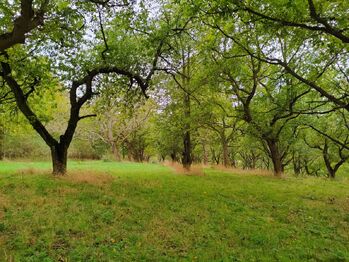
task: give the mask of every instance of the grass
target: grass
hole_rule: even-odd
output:
[[[319,178],[292,178],[276,179],[272,177],[245,174],[239,175],[220,170],[206,169],[204,176],[193,176],[177,175],[168,167],[152,164],[117,163],[109,162],[70,162],[71,174],[64,178],[55,178],[41,171],[50,169],[50,163],[25,163],[1,162],[0,167],[0,261],[349,261],[349,180],[345,178],[333,181]]]

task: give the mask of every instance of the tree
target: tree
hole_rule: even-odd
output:
[[[220,143],[220,147],[222,152],[222,162],[225,167],[232,166],[230,165],[236,166],[236,161],[234,157],[236,154],[232,148],[232,144],[236,141],[239,134],[239,130],[240,120],[236,115],[234,111],[234,107],[232,105],[232,100],[228,98],[225,94],[216,89],[220,88],[211,86],[210,85],[211,93],[205,93],[205,98],[201,100],[200,106],[202,114],[201,119],[203,124],[202,128],[206,130],[211,129],[218,137]],[[216,160],[217,163],[217,156],[215,156]]]
[[[327,115],[326,122],[322,121],[321,117],[313,118],[312,119],[306,118],[304,126],[309,130],[303,130],[304,141],[310,148],[314,148],[320,152],[327,171],[328,178],[335,178],[336,174],[339,169],[349,158],[349,135],[347,131],[348,127],[348,124],[346,116],[346,111],[342,109],[342,111],[337,111]],[[336,137],[336,142],[328,138]],[[326,134],[323,130],[326,130]]]
[[[325,114],[343,108],[348,111],[347,90],[347,79],[344,65],[347,55],[344,44],[330,40],[326,43],[332,46],[321,46],[320,42],[309,40],[312,35],[301,33],[295,29],[294,34],[290,34],[281,26],[270,27],[270,25],[262,22],[260,18],[256,19],[254,14],[245,9],[247,2],[223,2],[215,1],[211,4],[205,1],[199,1],[191,5],[192,12],[199,13],[199,19],[212,29],[205,38],[213,51],[212,60],[222,60],[219,67],[228,69],[223,74],[230,84],[239,103],[244,120],[249,123],[265,143],[265,149],[273,161],[275,174],[281,173],[284,167],[290,160],[286,159],[289,146],[280,149],[280,133],[287,133],[292,137],[292,130],[288,128],[289,122],[303,114]],[[249,88],[243,81],[247,78],[242,71],[236,73],[232,75],[228,65],[228,60],[242,61],[244,56],[251,60],[249,77],[252,81]],[[275,103],[275,107],[262,113],[253,112],[256,101],[262,104],[269,99],[269,103]],[[260,114],[270,120],[263,124],[263,119],[257,116]],[[275,74],[278,70],[276,66],[281,66],[284,70]],[[270,1],[270,6],[277,5],[276,1]],[[224,38],[216,36],[218,30]],[[265,87],[265,91],[260,94],[259,89]],[[236,68],[236,64],[231,63],[231,68]],[[289,87],[293,85],[294,93]],[[276,7],[274,12],[280,12]],[[259,6],[263,8],[264,3]]]
[[[299,111],[298,101],[309,93],[310,89],[296,85],[293,80],[282,74],[275,68],[263,65],[261,61],[248,54],[243,54],[244,50],[237,45],[231,47],[221,51],[217,51],[218,55],[215,60],[222,80],[227,83],[227,95],[233,95],[235,99],[235,105],[242,120],[249,124],[249,132],[260,138],[263,143],[266,152],[270,157],[273,163],[274,173],[277,177],[281,175],[287,162],[286,158],[289,150],[289,143],[284,143],[284,136],[288,136],[290,132],[288,123],[300,115],[297,111]],[[246,46],[253,45],[251,41]]]
[[[147,126],[153,114],[156,107],[151,98],[145,101],[137,96],[129,98],[130,94],[115,94],[115,97],[108,92],[99,98],[96,104],[96,112],[98,112],[98,119],[96,122],[98,129],[92,133],[97,135],[109,145],[116,161],[120,161],[122,158],[121,151],[122,147],[126,148],[129,160],[134,160],[138,162],[141,162],[145,160],[144,152],[146,143],[144,138],[147,133]]]
[[[193,56],[195,51],[192,48],[190,41],[190,33],[184,35],[175,35],[169,40],[173,40],[169,43],[169,52],[164,64],[162,70],[172,77],[175,84],[181,91],[182,95],[182,101],[181,103],[183,111],[182,124],[182,130],[183,148],[181,160],[182,164],[185,169],[189,170],[193,161],[192,156],[191,119],[191,80],[193,72],[192,65],[193,67]],[[183,22],[179,19],[175,23],[179,26]],[[181,30],[185,31],[188,24],[185,24]]]
[[[144,62],[145,66],[138,65],[138,68],[136,69],[130,60],[123,64],[115,65],[117,61],[109,59],[107,62],[106,56],[102,56],[102,61],[98,61],[92,68],[88,65],[84,74],[72,81],[69,91],[70,101],[70,114],[67,127],[64,133],[58,139],[53,137],[43,124],[39,117],[35,114],[27,100],[28,93],[25,93],[26,83],[20,81],[14,72],[15,63],[11,63],[11,58],[7,55],[7,59],[1,62],[1,71],[0,75],[5,81],[8,86],[11,90],[14,96],[18,107],[28,120],[32,126],[50,148],[52,157],[53,167],[53,173],[57,175],[66,174],[67,155],[68,149],[71,143],[79,121],[92,115],[80,115],[81,108],[96,94],[93,86],[94,82],[99,76],[113,74],[129,79],[131,86],[138,85],[143,93],[145,94],[151,79],[155,72],[155,68],[160,54],[162,50],[162,44],[157,35],[156,47],[152,49],[153,54],[149,54],[149,49],[146,57],[151,59]],[[108,50],[115,53],[119,52],[117,48]],[[124,44],[124,42],[120,41],[114,44]],[[131,37],[129,33],[127,36],[129,41]],[[32,88],[34,91],[36,83],[34,83]],[[135,35],[136,38],[140,38],[140,35]],[[141,72],[136,74],[137,69]],[[25,78],[22,74],[20,77]],[[91,52],[94,50],[88,50]]]
[[[346,95],[348,79],[344,61],[348,60],[347,46],[348,42],[348,36],[345,31],[348,26],[348,21],[346,17],[347,3],[339,0],[330,2],[322,0],[316,2],[312,0],[287,2],[281,1],[268,0],[255,3],[251,3],[247,1],[212,1],[199,1],[192,4],[193,13],[199,11],[202,15],[202,19],[213,18],[210,25],[227,34],[226,25],[230,23],[229,27],[235,30],[235,34],[230,34],[230,38],[256,58],[266,63],[278,65],[295,78],[307,85],[314,91],[338,108],[344,108],[349,112],[349,101]],[[268,36],[269,40],[265,45],[271,47],[263,49],[261,54],[252,49],[248,49],[239,39],[237,32],[247,32],[246,30],[261,38]],[[338,70],[337,79],[332,79],[335,84],[330,89],[326,86],[318,82],[326,76],[325,72],[334,68]],[[282,57],[278,56],[284,46],[279,44],[277,39],[281,36],[286,39],[287,46],[289,50],[287,56]],[[312,70],[303,70],[307,66],[315,65]],[[346,85],[342,85],[342,80],[346,81]],[[315,58],[318,62],[310,62]],[[225,23],[221,23],[223,19]]]

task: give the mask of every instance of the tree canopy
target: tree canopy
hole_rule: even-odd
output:
[[[11,126],[17,126],[28,138],[36,135],[26,130],[34,130],[49,148],[52,157],[54,174],[65,174],[70,144],[75,152],[87,148],[97,157],[103,158],[111,152],[115,160],[152,161],[179,161],[188,170],[193,163],[220,164],[229,167],[272,169],[275,175],[281,176],[283,172],[334,177],[337,171],[349,159],[349,35],[348,2],[319,0],[295,1],[264,0],[260,1],[193,0],[189,1],[67,0],[5,0],[0,5],[0,113],[2,117],[0,124],[0,156],[6,157],[8,149],[5,143],[18,134]]]

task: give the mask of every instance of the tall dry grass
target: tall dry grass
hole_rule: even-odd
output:
[[[195,176],[203,176],[205,175],[204,170],[205,166],[196,164],[191,166],[190,170],[184,168],[180,163],[174,162],[165,162],[164,165],[171,168],[175,173],[176,174],[180,175]]]
[[[266,176],[273,176],[273,172],[269,170],[263,169],[246,169],[230,167],[226,167],[223,165],[211,165],[210,167],[213,169],[221,171],[226,172],[232,173],[240,175],[249,175]]]
[[[204,176],[205,174],[204,169],[211,169],[218,170],[224,172],[240,175],[245,175],[245,176],[249,175],[260,176],[273,176],[273,172],[269,170],[263,169],[246,169],[230,167],[226,167],[222,165],[212,165],[196,164],[191,166],[190,170],[185,169],[180,163],[174,162],[165,162],[164,165],[171,168],[175,173],[175,174],[193,176]]]
[[[111,183],[115,178],[115,177],[110,174],[103,172],[98,171],[82,170],[69,170],[67,174],[63,176],[58,176],[54,178],[59,179],[63,179],[61,180],[77,183],[86,183],[100,186]],[[24,168],[26,169],[21,169],[17,171],[16,170],[16,174],[21,176],[34,175],[45,175],[52,176],[51,171],[49,170],[40,169],[32,168]]]
[[[75,183],[85,183],[93,185],[102,186],[109,184],[113,182],[115,178],[116,177],[108,173],[98,171],[80,170],[72,170],[74,171],[69,171],[67,175],[59,177],[57,178],[67,181]]]
[[[50,174],[51,171],[50,170],[40,169],[31,167],[29,168],[25,168],[17,170],[16,173],[18,175],[24,176],[25,175],[43,175]]]

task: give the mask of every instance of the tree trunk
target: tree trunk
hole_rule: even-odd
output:
[[[184,128],[185,128],[183,140],[184,149],[183,150],[182,164],[185,169],[189,170],[191,166],[192,162],[192,155],[191,157],[192,149],[191,141],[190,128],[190,119],[191,113],[190,102],[190,98],[189,94],[185,93],[184,96],[184,115],[185,117],[184,122],[185,120]]]
[[[229,158],[228,145],[224,130],[221,133],[221,140],[223,152],[223,163],[224,167],[228,167],[229,163]]]
[[[112,152],[116,161],[121,161],[121,158],[120,153],[118,147],[115,142],[112,142],[111,145]]]
[[[133,161],[133,148],[130,142],[126,141],[125,140],[125,144],[127,153],[127,160],[131,162]]]
[[[3,160],[4,156],[4,145],[5,135],[4,128],[1,124],[0,126],[0,160]]]
[[[182,164],[184,168],[189,170],[191,166],[192,162],[191,153],[191,143],[190,132],[188,131],[186,131],[184,135],[184,147],[182,160]]]
[[[251,168],[254,169],[255,169],[257,165],[258,155],[256,155],[253,151],[251,154]]]
[[[53,175],[60,176],[65,175],[67,171],[67,163],[68,147],[64,144],[58,144],[56,145],[51,147],[51,152],[53,168]]]
[[[206,145],[206,141],[202,140],[203,157],[203,164],[206,165],[208,164],[208,154]]]
[[[174,152],[173,151],[170,155],[172,163],[173,162],[174,163],[178,161],[177,156],[178,155]]]
[[[333,169],[329,169],[327,166],[328,176],[329,178],[334,179],[335,177],[335,173]]]
[[[267,142],[269,149],[270,156],[272,160],[274,172],[274,175],[278,177],[281,177],[283,170],[282,157],[276,140],[274,139],[268,139]]]
[[[292,159],[293,163],[293,168],[295,175],[298,175],[296,176],[300,175],[302,168],[300,158],[301,157],[297,156],[296,155],[293,151],[293,155]]]
[[[323,158],[327,169],[328,175],[329,178],[334,179],[335,177],[336,170],[331,166],[331,162],[328,150],[328,145],[327,140],[325,140],[325,144],[323,150]]]
[[[183,64],[181,77],[182,87],[184,87],[183,103],[184,117],[184,123],[183,128],[184,126],[183,143],[184,147],[182,155],[182,164],[185,169],[189,170],[191,166],[192,162],[192,149],[190,129],[191,129],[191,103],[190,92],[188,92],[190,89],[191,62],[190,56],[191,52],[190,47],[188,50],[182,50],[182,60]]]
[[[220,164],[220,152],[217,153],[217,155],[215,149],[211,147],[212,157],[213,162],[215,162],[217,166],[218,165]]]
[[[230,152],[229,154],[229,158],[230,164],[233,168],[236,168],[237,164],[236,158],[236,154],[234,152]]]

